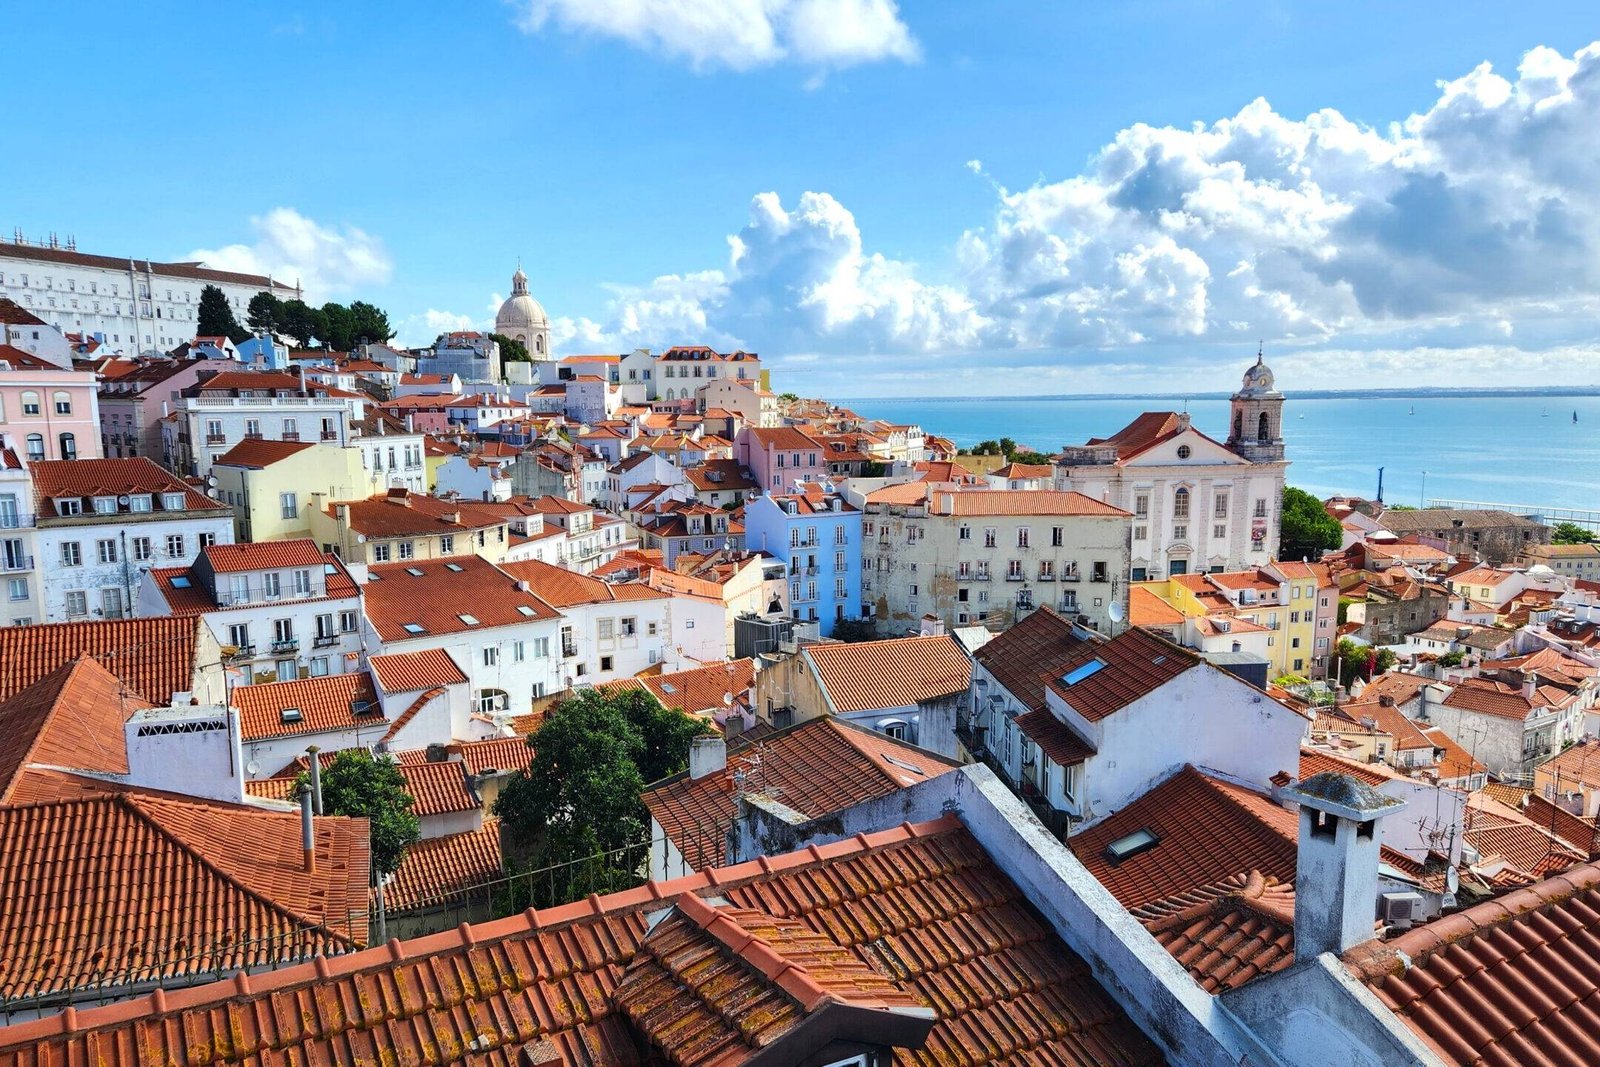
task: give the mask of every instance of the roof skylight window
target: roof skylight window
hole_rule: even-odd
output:
[[[1071,686],[1083,682],[1107,666],[1103,660],[1096,658],[1078,666],[1064,675],[1061,680],[1064,685]]]
[[[1159,835],[1145,827],[1107,844],[1104,855],[1111,864],[1116,865],[1156,847],[1160,841]]]
[[[420,624],[413,622],[403,624],[402,629],[406,632],[412,634],[421,634],[426,632],[426,629]]]

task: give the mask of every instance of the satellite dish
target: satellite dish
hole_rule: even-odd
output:
[[[1445,877],[1445,883],[1448,894],[1455,895],[1459,889],[1459,875],[1456,867],[1452,865],[1446,868]]]
[[[257,760],[252,759],[245,765],[245,769],[248,774],[253,777],[259,774],[261,770],[261,766]]]
[[[1115,622],[1121,622],[1124,618],[1126,613],[1120,601],[1113,601],[1108,610],[1108,614],[1111,620]]]

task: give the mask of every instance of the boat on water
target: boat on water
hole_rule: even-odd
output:
[[[1409,408],[1408,415],[1415,416],[1415,410],[1414,405]]]
[[[1548,407],[1542,411],[1541,416],[1543,419],[1549,417]]]

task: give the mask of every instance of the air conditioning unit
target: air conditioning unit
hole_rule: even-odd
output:
[[[1379,901],[1379,915],[1385,926],[1397,929],[1408,929],[1423,919],[1423,898],[1416,892],[1390,892],[1381,895]]]

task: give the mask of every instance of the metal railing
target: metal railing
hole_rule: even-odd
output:
[[[33,570],[35,565],[35,557],[31,554],[0,559],[0,572],[15,573]]]

